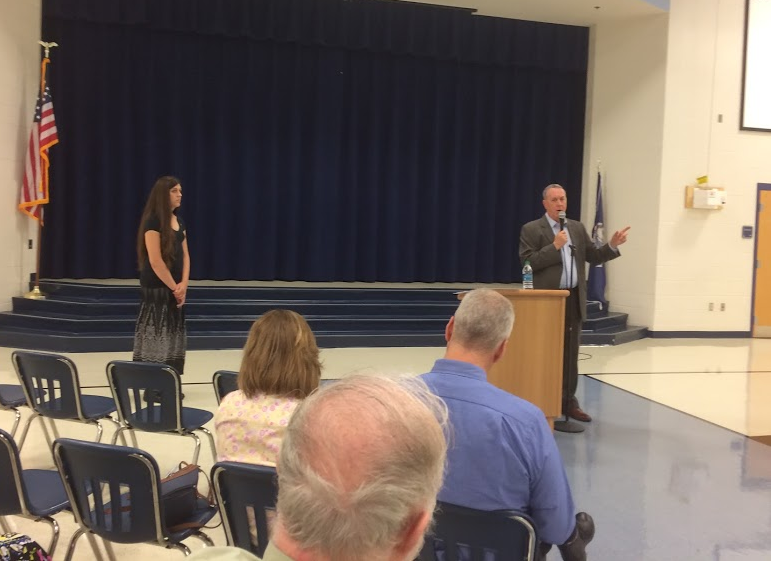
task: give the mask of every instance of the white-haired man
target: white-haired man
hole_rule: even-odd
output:
[[[431,520],[442,479],[446,456],[446,407],[418,379],[398,379],[366,375],[353,375],[321,389],[304,400],[293,415],[283,440],[277,468],[279,492],[277,506],[278,518],[263,561],[412,561],[421,547],[425,531]]]
[[[466,294],[446,328],[447,349],[444,358],[436,361],[432,371],[421,377],[436,395],[442,398],[448,407],[453,433],[452,445],[448,453],[448,469],[438,498],[444,502],[486,511],[515,509],[528,513],[533,518],[542,543],[542,556],[556,543],[565,560],[576,561],[586,559],[585,547],[595,534],[592,518],[584,513],[576,514],[573,500],[560,455],[544,414],[534,405],[487,383],[486,372],[503,356],[514,322],[514,312],[510,302],[497,292],[487,289],[476,289]]]

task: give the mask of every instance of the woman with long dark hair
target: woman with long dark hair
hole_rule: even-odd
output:
[[[184,373],[186,346],[185,314],[184,309],[190,269],[187,234],[184,223],[177,214],[182,198],[182,188],[178,179],[171,176],[163,176],[156,181],[149,196],[142,215],[137,236],[137,254],[140,273],[141,304],[135,330],[133,360],[138,361],[163,363],[173,367],[180,374]]]

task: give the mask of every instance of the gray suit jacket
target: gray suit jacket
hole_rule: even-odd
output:
[[[553,245],[555,235],[545,215],[539,219],[529,222],[522,227],[520,235],[519,255],[521,263],[529,260],[533,271],[535,289],[559,289],[562,272],[561,252]],[[621,254],[612,250],[608,244],[596,249],[582,222],[566,219],[566,225],[572,242],[576,249],[575,255],[580,303],[581,319],[586,320],[586,262],[595,265],[614,259]]]

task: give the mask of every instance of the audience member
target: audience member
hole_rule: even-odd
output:
[[[278,518],[263,561],[412,561],[420,550],[424,533],[431,520],[442,478],[446,455],[446,407],[417,378],[398,379],[366,375],[353,375],[333,384],[326,385],[302,402],[290,421],[282,444],[278,466]]]
[[[275,466],[283,436],[290,418],[300,402],[319,386],[321,371],[318,348],[312,331],[302,316],[290,310],[271,310],[254,322],[245,345],[238,380],[239,389],[226,395],[223,399],[215,416],[215,428],[219,461],[234,461]]]
[[[486,382],[487,371],[503,356],[514,322],[514,313],[510,301],[491,289],[477,289],[466,294],[446,328],[447,349],[444,358],[436,361],[432,371],[421,377],[433,392],[446,402],[453,429],[453,440],[448,455],[448,470],[439,497],[440,501],[485,511],[515,509],[528,513],[534,520],[543,545],[542,556],[556,543],[565,561],[586,560],[585,548],[594,536],[594,522],[586,513],[576,514],[572,496],[559,452],[544,414],[534,405]]]

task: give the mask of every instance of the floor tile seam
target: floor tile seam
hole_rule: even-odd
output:
[[[666,404],[654,399],[642,395],[630,390],[615,385],[609,382],[590,376],[592,378],[601,383],[618,390],[653,403],[705,423],[712,426],[751,440],[751,436],[730,428],[724,426],[712,421],[670,405]]]

